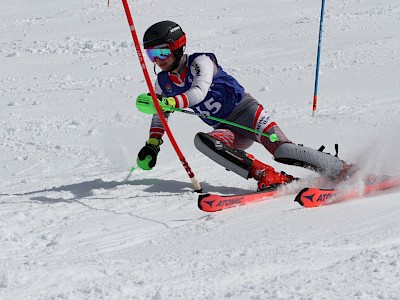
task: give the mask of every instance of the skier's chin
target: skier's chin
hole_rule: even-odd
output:
[[[169,66],[169,64],[165,63],[164,64],[160,64],[159,67],[160,67],[162,71],[164,71],[168,70]]]

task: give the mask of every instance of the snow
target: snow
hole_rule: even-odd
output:
[[[288,196],[212,214],[199,211],[190,181],[166,137],[156,168],[150,171],[135,170],[128,179],[128,173],[147,137],[150,117],[137,111],[134,104],[135,97],[147,89],[133,46],[122,3],[90,0],[74,1],[15,0],[3,1],[0,16],[0,293],[0,299],[372,299],[400,299],[400,191],[396,190],[315,209],[303,209]],[[340,144],[340,158],[359,164],[365,172],[400,175],[400,117],[400,2],[385,0],[327,1],[323,34],[317,117],[311,117],[320,8],[320,1],[298,0],[194,1],[129,1],[140,39],[146,28],[157,21],[171,19],[180,24],[188,35],[187,52],[204,51],[214,52],[223,68],[233,75],[265,106],[287,135],[295,142],[317,148],[323,143],[331,153],[336,142]],[[216,165],[194,148],[193,139],[196,132],[210,129],[194,116],[175,113],[169,122],[180,147],[205,191],[224,193],[254,190],[256,185]],[[250,152],[263,161],[297,176],[312,178],[314,173],[298,168],[277,164],[261,146],[255,144]]]

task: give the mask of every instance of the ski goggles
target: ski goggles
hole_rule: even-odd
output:
[[[156,57],[157,58],[162,60],[166,59],[172,55],[172,53],[170,49],[169,50],[168,45],[161,45],[163,46],[158,46],[158,48],[154,48],[146,49],[146,51],[147,55],[152,62],[154,62]]]

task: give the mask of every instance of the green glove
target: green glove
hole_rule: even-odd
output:
[[[157,114],[157,111],[154,105],[154,103],[150,94],[142,93],[144,94],[139,95],[136,100],[136,106],[138,109],[140,111],[147,114]],[[157,95],[158,99],[159,99],[159,103],[163,111],[167,112],[168,111],[173,111],[170,107],[175,108],[176,106],[176,101],[173,97],[169,97],[167,98],[160,95]]]
[[[175,108],[176,106],[176,101],[174,97],[162,97],[160,101],[164,104],[162,105],[161,106],[162,110],[166,112],[173,112],[174,110],[170,108]]]
[[[160,146],[163,142],[163,140],[159,138],[149,138],[145,145],[139,152],[137,158],[137,164],[141,169],[146,170],[151,170],[156,164],[158,154],[160,150]]]

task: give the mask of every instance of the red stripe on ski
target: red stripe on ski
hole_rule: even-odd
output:
[[[200,195],[198,199],[198,207],[202,210],[206,212],[214,212],[229,208],[235,207],[264,200],[266,199],[284,195],[283,191],[273,190],[271,191],[257,192],[241,195],[226,195],[208,194]]]
[[[352,199],[384,190],[394,188],[400,186],[400,178],[393,178],[380,182],[368,185],[367,185],[361,190],[355,188],[350,190],[309,188],[306,188],[299,192],[295,199],[299,204],[307,208],[317,207],[323,205],[329,204]]]

